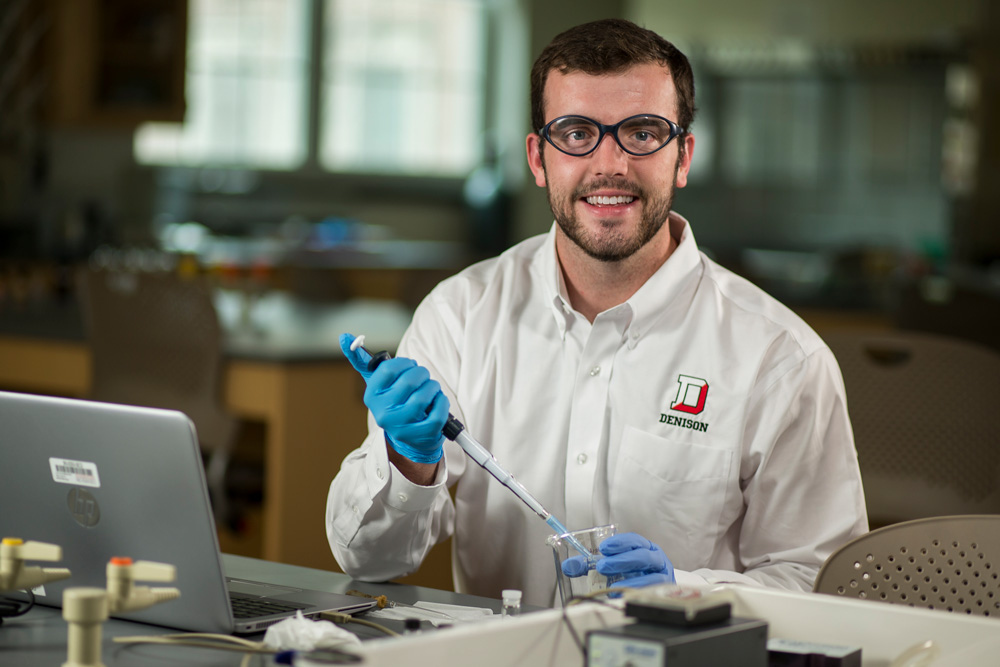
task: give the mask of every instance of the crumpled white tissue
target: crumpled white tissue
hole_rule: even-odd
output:
[[[338,627],[332,622],[324,620],[311,620],[304,617],[301,611],[297,611],[296,616],[286,619],[267,628],[263,641],[267,646],[280,650],[290,650],[309,651],[319,648],[331,648],[337,646],[348,645],[361,648],[361,641],[357,636],[345,629]]]
[[[425,601],[419,601],[412,606],[397,606],[380,609],[367,612],[366,618],[373,619],[390,619],[403,620],[410,618],[429,621],[435,626],[480,621],[494,614],[491,609]]]

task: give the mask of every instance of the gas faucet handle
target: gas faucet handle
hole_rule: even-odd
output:
[[[71,573],[67,568],[44,568],[36,566],[25,566],[25,560],[58,561],[62,556],[60,547],[53,544],[34,541],[25,542],[22,538],[6,537],[0,543],[0,590],[10,590],[29,589],[49,582],[68,578]]]
[[[176,566],[169,564],[143,560],[133,562],[131,558],[125,557],[113,557],[109,562],[106,569],[106,574],[109,582],[113,579],[135,581],[168,582],[176,580]]]
[[[54,544],[36,541],[25,541],[19,538],[5,537],[0,544],[0,552],[4,557],[21,560],[44,561],[58,561],[62,559],[61,547]]]
[[[106,567],[108,608],[111,613],[117,613],[141,610],[153,605],[180,597],[180,591],[176,588],[153,588],[134,584],[138,581],[170,582],[176,578],[176,569],[173,565],[149,561],[134,561],[127,557],[113,557]]]

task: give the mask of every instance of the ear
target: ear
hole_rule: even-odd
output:
[[[541,153],[541,146],[542,138],[536,133],[529,133],[526,139],[526,148],[528,164],[535,178],[535,182],[538,187],[546,187],[546,178],[545,169]]]
[[[682,188],[687,185],[687,178],[691,163],[695,146],[695,138],[693,133],[685,133],[681,138],[683,142],[684,152],[678,157],[678,166],[675,181],[675,187]]]

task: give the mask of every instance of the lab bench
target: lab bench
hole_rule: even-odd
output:
[[[562,609],[528,609],[517,618],[494,618],[501,608],[499,600],[401,584],[358,582],[343,574],[223,554],[223,567],[228,576],[341,593],[355,588],[369,595],[386,595],[388,599],[404,605],[425,601],[492,609],[494,615],[483,620],[434,629],[425,626],[417,633],[392,638],[353,624],[345,625],[363,639],[364,664],[370,667],[393,667],[403,664],[431,664],[440,666],[515,667],[538,665],[577,667],[586,663],[580,647],[588,631],[613,628],[630,622],[620,601],[587,602]],[[861,648],[863,667],[887,667],[906,653],[930,666],[960,664],[967,667],[994,665],[1000,648],[997,619],[818,594],[727,584],[714,590],[729,597],[734,617],[766,621],[768,638]],[[67,629],[58,608],[36,607],[23,616],[8,619],[0,629],[0,660],[5,666],[61,664],[66,658]],[[202,665],[241,665],[241,653],[158,645],[123,646],[112,642],[114,637],[171,634],[171,629],[114,619],[104,623],[102,658],[107,666],[179,664]],[[254,665],[276,664],[267,656],[250,661]]]
[[[223,553],[222,562],[226,576],[337,593],[357,591],[374,596],[385,595],[388,600],[403,606],[423,601],[490,609],[499,620],[500,601],[477,596],[465,595],[419,586],[394,583],[375,583],[356,581],[344,574],[271,562]],[[124,665],[135,666],[173,664],[198,665],[242,665],[243,654],[238,652],[181,646],[115,644],[114,637],[143,636],[160,636],[179,632],[174,629],[113,618],[103,623],[102,661],[106,666]],[[37,605],[22,616],[5,618],[0,630],[0,664],[11,667],[63,664],[67,656],[67,626],[59,608]],[[365,642],[385,640],[388,636],[378,630],[358,624],[343,625]],[[378,623],[401,634],[404,627],[403,621],[378,619]],[[250,665],[276,665],[270,656],[259,656]],[[263,641],[264,632],[244,637],[253,641]],[[421,624],[421,632],[434,632],[433,626],[426,622]]]

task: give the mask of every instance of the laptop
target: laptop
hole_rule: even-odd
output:
[[[52,543],[62,547],[62,562],[31,564],[71,569],[72,577],[36,588],[36,602],[60,607],[65,588],[85,586],[106,587],[106,564],[114,556],[168,563],[176,567],[176,580],[171,583],[147,583],[153,586],[175,586],[182,596],[137,612],[121,614],[120,618],[191,631],[246,634],[257,632],[300,611],[309,618],[328,610],[352,614],[372,608],[374,601],[353,596],[245,580],[225,578],[194,424],[182,412],[5,392],[0,392],[0,536]]]

